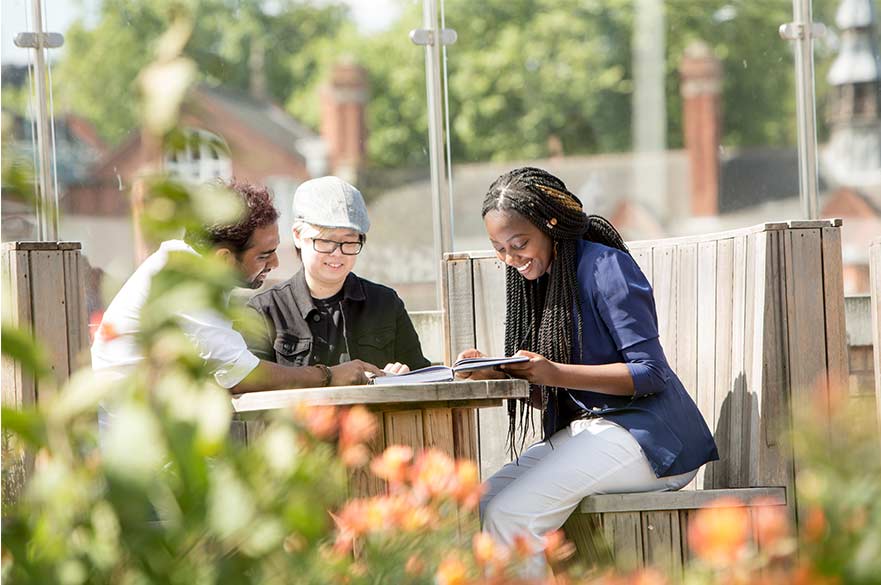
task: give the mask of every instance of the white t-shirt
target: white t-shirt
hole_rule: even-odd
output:
[[[162,269],[167,262],[169,253],[180,251],[197,254],[191,247],[181,240],[171,240],[162,243],[157,251],[145,260],[123,286],[105,312],[91,349],[92,369],[108,374],[113,373],[124,374],[144,358],[135,338],[140,329],[140,314],[148,296],[152,277]],[[227,389],[234,387],[259,365],[259,358],[250,352],[242,335],[233,329],[232,324],[214,311],[207,309],[203,311],[179,314],[181,328],[197,349],[201,357],[207,362],[217,383]]]

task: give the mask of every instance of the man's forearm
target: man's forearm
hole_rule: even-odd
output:
[[[249,373],[240,383],[230,389],[230,393],[237,394],[250,392],[297,388],[320,387],[324,385],[325,375],[321,368],[312,366],[292,367],[283,366],[272,362],[261,360],[256,368]]]

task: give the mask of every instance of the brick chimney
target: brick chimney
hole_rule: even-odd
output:
[[[347,181],[356,182],[358,172],[362,164],[366,150],[367,131],[366,127],[365,110],[368,94],[367,72],[364,68],[352,62],[341,62],[334,65],[329,81],[321,90],[321,135],[326,144],[331,172]]]
[[[719,150],[721,135],[720,99],[722,76],[722,64],[706,44],[696,40],[686,48],[679,68],[683,109],[684,142],[690,166],[691,209],[693,216],[716,216],[719,210]]]

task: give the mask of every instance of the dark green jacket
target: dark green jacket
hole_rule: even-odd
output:
[[[348,345],[351,358],[371,363],[381,368],[389,363],[400,362],[409,366],[412,370],[428,366],[430,362],[423,355],[418,337],[402,301],[393,289],[369,281],[350,273],[343,286],[342,310],[345,318]],[[262,316],[263,326],[260,331],[245,335],[250,349],[259,358],[289,366],[311,365],[313,336],[307,321],[318,316],[302,268],[290,279],[252,297],[247,304]]]

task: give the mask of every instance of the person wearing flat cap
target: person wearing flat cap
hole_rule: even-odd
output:
[[[264,329],[248,336],[249,347],[259,358],[291,366],[321,364],[332,366],[357,359],[376,365],[389,373],[402,373],[431,365],[423,354],[418,337],[402,301],[393,289],[359,277],[353,271],[357,258],[365,243],[370,224],[364,199],[358,189],[337,177],[328,176],[304,182],[294,193],[292,237],[296,252],[302,262],[302,268],[288,280],[252,297],[248,304],[263,317]]]

